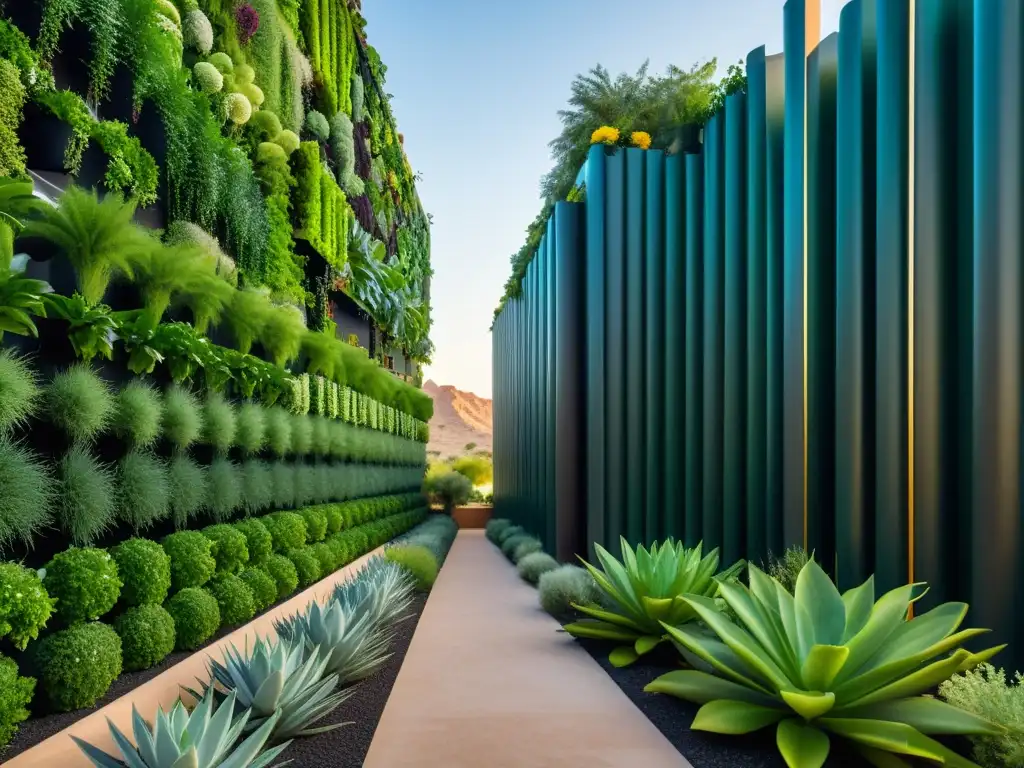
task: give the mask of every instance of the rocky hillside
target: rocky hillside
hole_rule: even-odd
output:
[[[441,459],[459,455],[465,452],[465,446],[470,443],[476,443],[476,450],[492,451],[492,401],[458,389],[451,385],[439,386],[428,379],[422,389],[434,399],[434,415],[430,423],[430,442],[427,450],[438,453]]]

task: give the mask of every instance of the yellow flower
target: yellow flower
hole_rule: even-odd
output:
[[[610,126],[603,126],[592,132],[591,141],[592,144],[601,143],[613,145],[617,143],[620,137],[620,133],[618,129]]]
[[[647,132],[639,131],[631,133],[631,143],[636,147],[646,150],[650,148],[652,141],[651,137]]]

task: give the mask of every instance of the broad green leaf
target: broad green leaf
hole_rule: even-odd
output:
[[[797,719],[789,719],[779,722],[776,733],[776,740],[779,751],[789,768],[821,768],[829,754],[830,744],[828,736],[820,730]]]
[[[855,745],[857,752],[864,757],[866,761],[876,768],[913,768],[913,765],[902,757],[889,752],[861,745]]]
[[[645,655],[651,652],[660,644],[665,640],[664,636],[653,636],[647,635],[637,639],[634,645],[635,650],[638,655]]]
[[[632,664],[638,660],[639,656],[633,646],[617,646],[609,655],[609,660],[613,666],[621,668]]]
[[[638,632],[644,631],[631,617],[623,615],[594,606],[587,606],[573,603],[573,607],[577,610],[595,619]]]
[[[784,630],[777,614],[766,608],[746,588],[739,584],[725,583],[720,586],[720,594],[746,628],[761,645],[764,650],[785,674],[796,682],[799,672],[791,648],[784,635]]]
[[[584,619],[564,626],[564,630],[575,637],[582,637],[595,639],[634,642],[638,633],[597,620]]]
[[[845,606],[846,620],[843,639],[844,643],[848,641],[864,628],[874,607],[874,579],[873,574],[861,585],[845,592],[842,598]]]
[[[697,657],[707,663],[721,674],[737,683],[767,694],[773,694],[773,689],[768,681],[759,677],[756,670],[751,669],[749,665],[719,638],[688,625],[676,628],[663,625],[670,638],[686,648]]]
[[[729,735],[739,735],[753,732],[778,722],[786,716],[786,712],[780,709],[756,705],[744,701],[724,700],[720,699],[708,702],[699,709],[690,729]]]
[[[897,679],[891,683],[854,700],[844,700],[843,704],[850,706],[864,706],[891,700],[915,696],[930,690],[956,673],[958,667],[970,655],[968,651],[961,649],[951,655]]]
[[[1007,644],[1001,644],[976,653],[972,653],[969,658],[965,659],[957,671],[961,673],[971,670],[981,664],[989,662],[994,656],[1007,647]]]
[[[835,696],[830,692],[823,693],[819,692],[791,691],[783,690],[779,692],[785,703],[798,714],[806,720],[813,720],[829,712],[835,706]]]
[[[934,698],[925,696],[883,702],[867,706],[838,709],[833,712],[836,717],[900,722],[913,727],[925,734],[997,735],[1003,731],[1000,727],[976,715]]]
[[[841,643],[846,622],[845,606],[841,596],[835,585],[813,558],[802,569],[797,579],[794,596],[798,607],[804,609],[797,614],[801,627],[801,635],[811,639],[810,645],[837,645]],[[803,622],[810,622],[809,626]]]
[[[804,662],[801,672],[801,676],[804,688],[812,691],[821,691],[830,690],[832,683],[843,667],[849,655],[849,650],[846,646],[838,645],[819,645],[812,647]]]
[[[938,743],[906,724],[886,721],[842,718],[821,718],[817,724],[831,732],[870,747],[900,754],[923,758],[943,763],[943,753],[948,751]]]
[[[945,603],[904,623],[896,630],[882,649],[865,665],[865,669],[879,667],[893,660],[915,655],[933,646],[956,631],[963,621],[968,609],[966,603]]]
[[[741,701],[766,707],[778,707],[778,702],[772,697],[745,686],[729,681],[717,676],[694,670],[678,670],[663,674],[645,686],[645,692],[668,694],[698,704],[704,704],[717,700]]]
[[[882,596],[874,606],[867,621],[862,629],[846,643],[850,650],[850,656],[843,670],[837,679],[837,684],[844,682],[859,672],[864,664],[869,661],[904,621],[910,602],[910,597],[913,591],[913,585],[907,585],[893,590]]]
[[[92,745],[72,735],[71,738],[96,768],[124,768],[124,763],[112,757],[106,753]]]

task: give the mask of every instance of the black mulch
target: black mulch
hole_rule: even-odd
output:
[[[354,694],[318,725],[339,722],[351,722],[352,724],[318,735],[293,741],[282,755],[282,759],[292,759],[293,765],[305,768],[359,768],[363,765],[376,729],[401,667],[427,599],[427,595],[423,594],[416,597],[407,617],[396,626],[391,656],[384,667],[367,679],[357,684]]]

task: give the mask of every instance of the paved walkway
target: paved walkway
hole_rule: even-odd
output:
[[[685,768],[690,766],[584,650],[558,630],[559,624],[539,608],[535,589],[520,580],[514,568],[480,531],[461,531],[431,594],[364,763],[364,768],[398,768],[408,766],[459,768],[541,768],[603,767]]]

